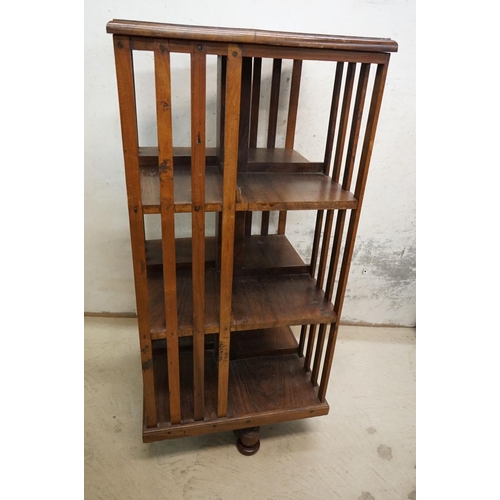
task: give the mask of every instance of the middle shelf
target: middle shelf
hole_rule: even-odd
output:
[[[314,279],[307,274],[259,276],[237,276],[233,280],[231,331],[251,330],[292,325],[331,323],[335,321],[336,317],[332,304],[325,299],[323,290],[318,288]],[[153,339],[166,338],[166,328],[164,302],[163,277],[160,271],[151,271],[148,276],[148,288],[150,312],[150,328]],[[192,293],[192,271],[180,268],[177,272],[177,282],[178,336],[192,336],[192,316],[193,312]],[[206,269],[205,276],[205,333],[219,333],[219,272],[215,269]]]
[[[324,291],[317,287],[316,280],[309,275],[307,266],[284,235],[261,235],[241,238],[240,252],[235,251],[235,274],[233,279],[231,331],[251,330],[284,326],[317,323],[333,323],[336,317],[332,304],[325,299]],[[161,263],[161,240],[147,241],[148,290],[150,311],[150,328],[153,340],[166,337],[163,279]],[[192,336],[192,275],[189,263],[191,255],[191,239],[184,238],[176,240],[178,336]],[[215,238],[207,238],[205,280],[205,334],[215,333],[219,331],[220,274],[216,267],[215,256]]]

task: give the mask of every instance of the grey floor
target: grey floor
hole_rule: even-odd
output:
[[[341,326],[327,396],[331,412],[326,416],[269,426],[261,428],[261,448],[255,456],[245,458],[236,451],[234,433],[229,432],[148,444],[141,442],[142,410],[141,375],[136,319],[85,318],[85,500],[102,499],[224,499],[320,499],[371,500],[416,499],[415,440],[415,329]]]

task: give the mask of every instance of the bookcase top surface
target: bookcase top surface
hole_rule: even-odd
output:
[[[113,20],[107,23],[107,33],[119,35],[205,41],[210,42],[243,43],[288,47],[292,47],[379,52],[397,52],[398,44],[393,40],[386,38],[358,37],[320,34],[273,31],[238,28],[216,27],[183,25],[127,20]]]

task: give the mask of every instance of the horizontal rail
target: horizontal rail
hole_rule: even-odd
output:
[[[125,20],[112,20],[107,25],[107,33],[132,36],[157,37],[195,41],[237,43],[247,43],[276,46],[348,50],[360,50],[370,52],[397,52],[399,46],[395,41],[385,38],[359,37],[290,32],[283,32],[249,29],[182,25]]]

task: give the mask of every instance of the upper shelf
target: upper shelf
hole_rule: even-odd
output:
[[[357,207],[357,201],[353,194],[348,191],[343,190],[341,185],[332,181],[330,177],[320,173],[287,173],[281,174],[259,173],[238,174],[238,186],[240,190],[240,195],[236,205],[236,211],[242,211],[297,210],[326,209],[353,209]]]
[[[113,20],[107,23],[107,33],[132,36],[153,37],[159,37],[171,39],[204,41],[209,42],[246,43],[262,45],[326,49],[349,50],[373,52],[397,52],[398,46],[395,41],[385,38],[359,37],[290,32],[268,31],[264,30],[200,26],[193,26],[125,20]]]
[[[294,150],[257,148],[249,150],[249,159],[246,172],[238,174],[238,193],[236,207],[237,211],[299,210],[322,209],[353,209],[357,207],[357,201],[353,194],[342,189],[341,185],[333,182],[331,178],[321,173],[322,163],[310,162]],[[160,213],[160,192],[157,153],[156,148],[140,148],[141,191],[144,213]],[[191,212],[191,176],[189,148],[174,148],[174,196],[176,212]],[[223,178],[216,165],[215,148],[207,148],[205,176],[205,212],[221,211],[223,201],[222,188]]]

